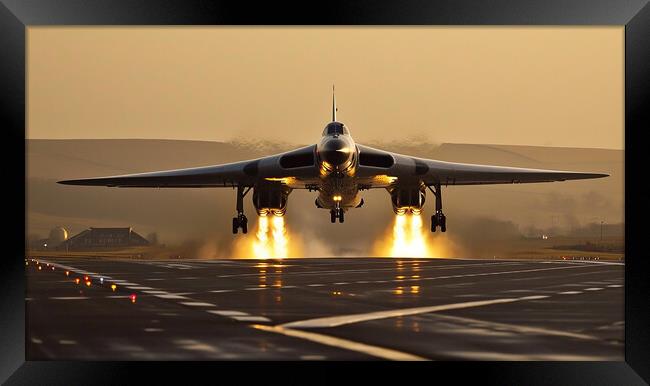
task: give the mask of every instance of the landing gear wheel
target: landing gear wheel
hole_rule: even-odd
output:
[[[242,219],[241,224],[242,232],[245,234],[247,234],[247,218],[244,216]]]
[[[344,211],[341,209],[339,209],[339,223],[344,223]]]
[[[331,223],[335,223],[337,218],[337,216],[335,210],[331,210],[330,212],[331,216]]]
[[[241,214],[237,216],[239,217],[234,217],[232,221],[232,228],[233,234],[237,234],[238,233],[238,229],[241,228],[243,233],[246,234],[247,232],[247,219],[245,215]]]
[[[442,211],[442,196],[441,187],[440,183],[435,183],[433,190],[431,186],[427,186],[435,196],[435,213],[431,217],[431,232],[436,232],[437,227],[440,226],[441,232],[446,232],[446,218]]]
[[[436,229],[439,225],[441,232],[446,232],[446,219],[445,215],[440,212],[437,213],[431,216],[431,232],[436,232]]]
[[[251,187],[245,187],[239,184],[237,187],[237,204],[236,202],[237,217],[234,217],[232,221],[232,230],[233,234],[237,234],[240,227],[245,235],[247,232],[247,222],[248,222],[243,210],[243,199],[246,194],[251,190]]]

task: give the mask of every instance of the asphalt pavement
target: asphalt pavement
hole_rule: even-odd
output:
[[[147,260],[88,258],[40,258],[36,256],[26,259],[27,359],[32,360],[483,360],[593,360],[620,361],[624,359],[624,263],[608,262],[388,258],[340,258],[265,260]]]

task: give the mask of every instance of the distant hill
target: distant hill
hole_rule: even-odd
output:
[[[157,232],[162,242],[182,242],[187,239],[208,237],[220,240],[231,240],[230,219],[234,213],[235,198],[232,189],[131,189],[67,186],[56,184],[57,180],[209,165],[259,157],[288,150],[301,144],[258,142],[223,142],[136,139],[60,140],[26,140],[27,166],[27,234],[46,236],[53,226],[63,225],[74,234],[90,226],[132,226],[141,234]],[[596,222],[619,223],[623,221],[624,173],[624,152],[620,150],[464,144],[394,143],[367,143],[367,145],[406,154],[449,161],[610,173],[611,177],[604,179],[545,184],[451,187],[443,189],[445,209],[448,219],[448,237],[461,238],[466,245],[480,239],[475,232],[499,232],[503,223],[504,231],[524,234],[551,227],[568,231]],[[385,190],[363,192],[366,204],[361,209],[350,212],[343,226],[330,225],[328,214],[314,206],[315,193],[296,191],[290,196],[287,218],[290,227],[300,227],[303,232],[327,245],[336,240],[337,247],[343,249],[365,248],[371,240],[386,231],[393,216]],[[429,196],[426,207],[427,225],[433,201]],[[252,205],[247,199],[247,212],[253,215]]]

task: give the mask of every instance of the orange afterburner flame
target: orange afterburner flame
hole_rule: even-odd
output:
[[[287,229],[285,224],[284,217],[278,216],[259,216],[255,240],[253,242],[253,257],[260,259],[280,259],[288,257],[288,253],[289,239]]]
[[[426,240],[426,235],[424,232],[422,219],[420,215],[411,215],[404,214],[400,215],[396,215],[392,235],[392,244],[390,247],[389,256],[394,257],[425,257],[429,256],[429,250]]]
[[[376,243],[375,248],[375,255],[393,257],[418,257],[422,258],[426,257],[433,258],[442,257],[448,254],[448,250],[450,245],[448,240],[442,235],[432,235],[426,226],[421,214],[396,214],[392,228],[383,238]]]

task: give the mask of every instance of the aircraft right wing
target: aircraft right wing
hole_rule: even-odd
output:
[[[368,188],[388,187],[396,180],[400,180],[414,183],[421,182],[429,186],[437,184],[444,185],[468,185],[493,184],[531,183],[586,179],[607,177],[608,174],[523,168],[473,164],[449,162],[413,157],[376,149],[361,145],[357,145],[359,152],[359,160],[358,177],[366,183]]]

